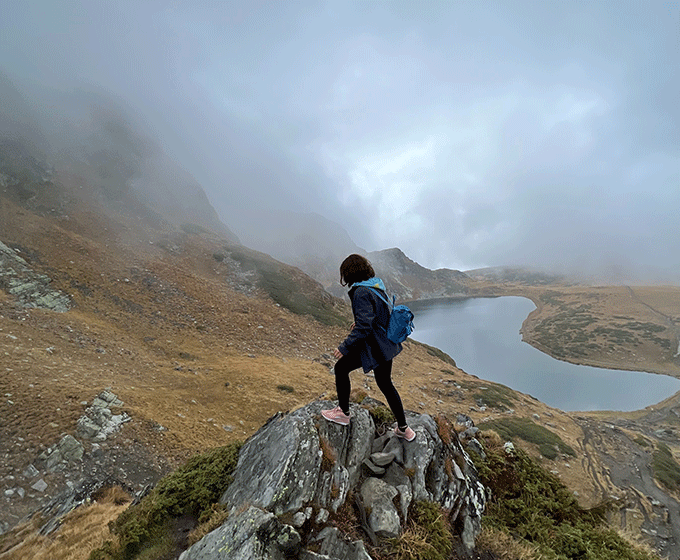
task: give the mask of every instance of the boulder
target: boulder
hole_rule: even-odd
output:
[[[370,513],[368,517],[368,521],[371,528],[376,535],[380,537],[391,538],[397,537],[400,532],[400,521],[398,512],[392,500],[400,494],[397,489],[380,479],[373,477],[369,477],[363,484],[360,491],[363,502],[366,508]]]
[[[271,419],[254,435],[246,443],[241,450],[233,482],[221,498],[220,503],[225,504],[233,511],[247,503],[263,509],[268,509],[278,515],[288,512],[299,510],[303,505],[312,501],[316,494],[322,458],[318,434],[309,410],[304,408],[287,415],[278,414]]]
[[[370,554],[368,554],[362,541],[353,541],[344,535],[336,527],[326,527],[310,542],[320,544],[320,548],[319,553],[323,559],[328,558],[332,560],[371,560]],[[316,558],[313,556],[304,556],[303,554],[302,558]]]
[[[58,312],[67,312],[71,306],[71,299],[68,295],[50,287],[51,279],[34,271],[25,260],[12,249],[0,241],[0,288],[4,289],[18,300],[21,305],[27,308],[43,308]]]
[[[298,532],[292,527],[282,523],[271,513],[255,507],[251,506],[241,512],[231,515],[224,524],[207,535],[180,555],[179,560],[214,560],[218,558],[228,558],[232,560],[281,560],[298,557],[301,545],[301,538]]]
[[[68,434],[63,436],[57,445],[46,453],[41,454],[40,458],[45,460],[45,468],[52,472],[63,469],[66,463],[70,463],[82,460],[84,449],[82,443],[72,436]]]

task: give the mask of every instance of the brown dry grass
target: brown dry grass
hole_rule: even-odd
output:
[[[481,552],[491,552],[497,560],[541,560],[543,556],[536,547],[530,545],[516,540],[508,534],[502,531],[487,526],[483,526],[482,531],[476,541],[476,547]]]
[[[111,537],[108,527],[109,522],[115,520],[121,512],[127,508],[130,498],[120,488],[112,488],[102,493],[99,499],[89,505],[78,508],[66,515],[58,531],[48,536],[42,536],[37,533],[36,520],[28,524],[25,531],[15,531],[15,536],[22,540],[0,554],[1,560],[86,560],[92,550],[100,546]]]

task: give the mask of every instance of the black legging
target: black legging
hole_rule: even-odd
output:
[[[380,390],[386,398],[389,406],[394,415],[399,427],[403,428],[407,425],[402,402],[398,393],[391,380],[392,360],[389,360],[380,364],[374,368],[374,374],[377,385]],[[359,354],[355,353],[342,356],[335,365],[335,375],[336,387],[340,408],[347,414],[349,411],[349,400],[351,389],[351,385],[349,374],[352,371],[362,367],[361,360]]]

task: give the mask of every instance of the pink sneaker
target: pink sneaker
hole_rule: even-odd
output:
[[[399,427],[395,427],[394,432],[397,437],[404,439],[409,442],[413,441],[416,437],[416,433],[409,427],[407,426],[405,430],[400,430]]]
[[[345,414],[339,406],[329,410],[322,410],[321,413],[324,418],[329,421],[345,426],[350,423],[350,416]]]

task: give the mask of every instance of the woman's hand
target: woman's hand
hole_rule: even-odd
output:
[[[336,348],[333,354],[336,359],[340,359],[343,355],[340,351],[340,350]]]

